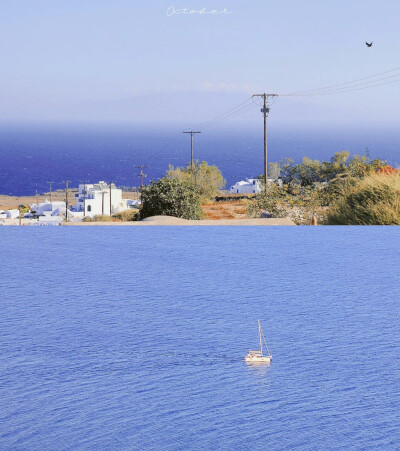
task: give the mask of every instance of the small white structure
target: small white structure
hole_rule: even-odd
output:
[[[126,204],[127,208],[132,209],[137,209],[139,208],[141,204],[141,200],[138,200],[126,199]]]
[[[249,193],[258,193],[262,191],[262,184],[261,180],[257,179],[246,179],[246,181],[240,181],[238,182],[230,188],[230,193],[238,193],[242,194]]]
[[[76,195],[76,204],[72,210],[76,212],[82,212],[86,216],[92,217],[96,215],[112,215],[131,208],[126,201],[122,199],[122,190],[117,188],[114,183],[109,185],[103,181],[96,184],[80,184],[78,193]],[[111,205],[110,202],[110,195],[111,197]]]
[[[45,224],[46,225],[58,225],[65,220],[65,216],[51,215],[43,215],[45,216],[40,216],[38,217],[38,221],[41,225]]]
[[[31,204],[30,207],[31,211],[35,211],[38,216],[44,216],[48,217],[52,216],[65,215],[66,206],[65,202],[61,201],[50,202],[47,198],[46,201],[41,203],[35,204]]]
[[[17,219],[19,217],[20,213],[18,209],[12,209],[5,211],[5,212],[7,219]]]

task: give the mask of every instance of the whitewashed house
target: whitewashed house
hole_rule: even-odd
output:
[[[122,199],[122,190],[117,188],[114,184],[109,185],[103,181],[96,184],[80,184],[78,193],[76,195],[76,203],[73,209],[76,212],[83,212],[87,216],[92,217],[96,215],[111,215],[121,212],[130,208],[127,204],[126,200]],[[111,206],[110,203],[110,191],[111,193]]]
[[[246,181],[240,181],[238,182],[234,185],[230,187],[230,193],[237,193],[241,194],[252,193],[258,193],[262,191],[262,184],[261,180],[257,179],[246,179]]]
[[[46,201],[36,204],[31,204],[30,207],[31,211],[35,211],[38,216],[47,216],[45,217],[54,216],[65,215],[66,206],[65,202],[61,201],[50,202],[47,198]]]
[[[6,210],[5,212],[7,219],[17,219],[19,217],[20,213],[18,209],[9,209],[11,210]]]

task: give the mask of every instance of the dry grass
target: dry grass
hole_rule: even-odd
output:
[[[345,185],[342,191],[342,196],[330,206],[328,217],[328,224],[347,225],[400,225],[400,175],[395,174],[391,175],[386,175],[374,174],[353,185]]]
[[[202,209],[204,214],[204,219],[212,220],[231,219],[246,219],[246,208],[242,201],[224,201],[222,202],[209,202],[202,205]]]

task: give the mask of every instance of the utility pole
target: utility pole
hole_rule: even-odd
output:
[[[110,191],[109,196],[110,212],[110,217],[112,214],[112,181],[110,181]]]
[[[47,182],[50,186],[50,202],[52,202],[52,186],[54,182],[50,181],[51,182]]]
[[[106,192],[102,191],[102,216],[104,216],[104,197],[105,193]]]
[[[68,188],[70,181],[66,180],[68,181],[63,182],[66,184],[65,195],[66,212],[66,221],[67,223],[69,219],[68,218]]]
[[[37,219],[39,222],[39,207],[38,196],[38,192],[36,188],[36,209]]]
[[[143,173],[143,169],[146,168],[148,168],[148,165],[140,165],[138,166],[134,166],[134,168],[139,168],[140,170],[140,175],[137,177],[140,177],[140,193],[142,193],[143,187],[143,178],[146,177],[147,177],[147,175]]]
[[[194,167],[193,150],[193,135],[196,134],[203,133],[200,131],[189,131],[185,132],[184,130],[183,134],[190,134],[191,136],[191,167],[192,175],[194,172]]]
[[[84,195],[83,202],[83,215],[85,218],[86,214],[86,185],[87,181],[85,180],[83,181],[84,185],[84,189],[83,194]]]
[[[268,98],[271,97],[276,97],[279,95],[275,94],[269,94],[263,93],[265,94],[256,94],[252,96],[255,97],[262,97],[263,99],[263,107],[261,110],[262,114],[263,112],[264,120],[264,168],[265,184],[264,189],[266,190],[267,188],[268,176],[268,169],[267,146],[267,119],[270,109],[268,105]]]

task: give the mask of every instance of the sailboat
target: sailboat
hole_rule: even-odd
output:
[[[259,338],[260,346],[260,350],[258,351],[250,350],[248,354],[245,358],[246,363],[268,363],[272,360],[272,356],[270,353],[261,327],[260,320],[258,320]],[[263,354],[263,342],[264,342],[266,350],[268,354],[266,355]]]

